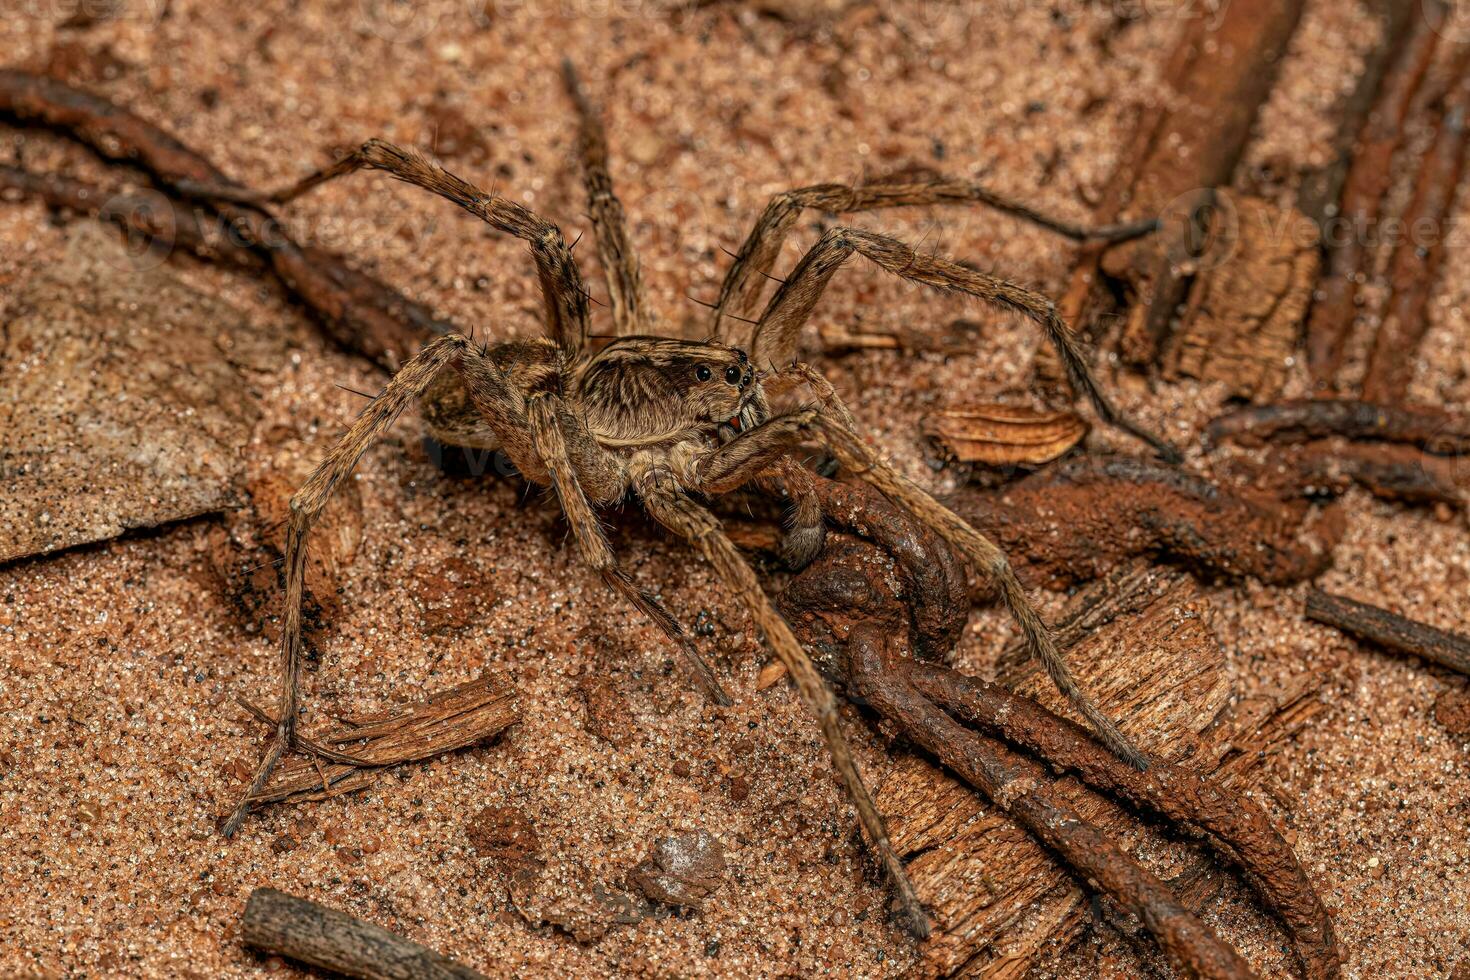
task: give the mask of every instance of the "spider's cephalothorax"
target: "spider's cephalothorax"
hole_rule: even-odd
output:
[[[650,446],[685,438],[693,434],[720,434],[723,442],[765,421],[769,413],[762,387],[746,351],[715,342],[697,342],[651,337],[621,337],[575,368],[568,396],[583,409],[590,429],[601,444],[609,446]]]
[[[392,378],[291,501],[286,544],[286,602],[282,635],[282,689],[278,729],[249,791],[224,828],[233,833],[285,749],[325,752],[296,736],[306,537],[332,492],[370,446],[414,401],[421,401],[430,431],[448,445],[502,449],[528,479],[553,488],[586,562],[679,646],[714,698],[729,699],[679,623],[621,570],[593,507],[635,497],[654,519],[695,546],[745,604],[814,715],[867,835],[894,883],[912,931],[927,935],[928,923],[841,734],[833,695],[704,500],[748,486],[783,493],[792,502],[787,554],[798,564],[814,556],[822,541],[822,514],[808,474],[791,452],[801,444],[818,444],[831,451],[849,474],[870,483],[946,539],[978,574],[989,578],[1058,687],[1112,749],[1143,767],[1143,757],[1079,687],[1000,549],[869,450],[837,393],[816,370],[797,361],[797,335],[835,272],[853,253],[904,279],[971,296],[1036,322],[1057,350],[1074,387],[1101,417],[1173,457],[1173,449],[1117,414],[1094,380],[1073,337],[1049,300],[1014,283],[912,248],[888,236],[842,227],[828,230],[785,277],[755,321],[737,315],[751,309],[796,217],[807,206],[841,213],[891,206],[981,201],[1076,238],[1121,238],[1148,232],[1152,223],[1086,231],[1043,216],[965,181],[930,176],[855,187],[819,184],[775,196],[734,259],[714,308],[714,341],[698,342],[650,337],[639,268],[607,168],[607,147],[601,126],[568,67],[566,77],[581,120],[580,140],[591,216],[617,337],[600,351],[591,350],[587,287],[558,227],[518,204],[481,190],[412,151],[373,139],[343,160],[275,194],[259,196],[235,187],[200,189],[200,193],[254,204],[283,203],[322,182],[363,168],[376,169],[440,195],[492,226],[528,243],[546,306],[546,338],[482,346],[454,334],[431,341]],[[777,382],[810,391],[812,404],[773,414],[764,393]],[[737,323],[753,323],[748,344],[734,345],[730,333]]]

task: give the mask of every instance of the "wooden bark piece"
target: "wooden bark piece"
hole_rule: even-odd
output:
[[[1402,220],[1410,235],[1395,248],[1388,275],[1392,289],[1371,352],[1361,391],[1365,401],[1395,404],[1404,401],[1416,366],[1418,349],[1429,327],[1428,306],[1444,263],[1449,235],[1442,230],[1449,223],[1470,154],[1466,117],[1470,112],[1470,53],[1461,50],[1451,68],[1454,83],[1440,115],[1435,142],[1421,164],[1414,194]]]
[[[1210,205],[1214,188],[1227,185],[1244,148],[1259,107],[1264,103],[1303,9],[1303,0],[1251,0],[1231,4],[1213,27],[1206,18],[1196,18],[1175,53],[1170,75],[1179,97],[1157,129],[1133,185],[1132,208],[1160,215],[1179,203],[1182,217],[1191,220],[1197,207]],[[1183,298],[1194,231],[1166,214],[1166,226],[1158,236],[1108,252],[1102,267],[1114,278],[1132,277],[1139,298],[1125,322],[1118,353],[1132,364],[1152,364],[1157,358],[1176,305]]]
[[[1190,765],[1230,785],[1262,764],[1264,749],[1299,728],[1315,709],[1311,686],[1257,698],[1226,709],[1230,690],[1222,652],[1207,625],[1208,604],[1180,572],[1144,570],[1121,571],[1080,594],[1071,606],[1076,622],[1090,627],[1090,635],[1066,654],[1084,685],[1144,748],[1171,762],[1188,756]],[[938,927],[917,972],[922,976],[972,975],[1021,977],[1034,965],[1044,946],[1074,936],[1087,914],[1089,897],[1048,852],[976,794],[922,757],[908,756],[897,763],[882,785],[878,808],[890,817],[892,838]],[[1057,792],[1108,837],[1121,838],[1136,822],[1132,815],[1068,780],[1057,783]],[[1193,885],[1183,897],[1193,905],[1216,893],[1219,877],[1209,856],[1190,851],[1182,861]],[[1065,710],[1043,676],[1030,665],[1019,663],[1004,679],[1056,710]],[[1063,622],[1063,642],[1078,635]]]
[[[1319,285],[1306,332],[1307,364],[1317,388],[1335,387],[1343,359],[1345,344],[1357,318],[1359,291],[1373,263],[1369,230],[1378,225],[1381,207],[1394,179],[1394,160],[1442,35],[1435,29],[1429,4],[1389,3],[1383,15],[1384,40],[1365,66],[1363,99],[1372,102],[1372,110],[1356,121],[1344,120],[1352,135],[1339,132],[1340,157],[1348,161],[1339,185],[1340,196],[1307,181],[1300,196],[1304,208],[1325,228],[1329,218],[1338,226],[1328,241],[1327,267]],[[1347,116],[1357,115],[1351,105]]]
[[[1230,393],[1257,402],[1273,400],[1282,393],[1296,349],[1302,321],[1309,306],[1320,265],[1317,230],[1301,212],[1254,198],[1231,198],[1236,233],[1215,246],[1225,250],[1194,282],[1185,319],[1171,346],[1165,370],[1168,380],[1184,377],[1226,382]]]
[[[1179,218],[1198,207],[1211,205],[1213,188],[1227,185],[1241,156],[1257,112],[1268,95],[1280,61],[1300,19],[1304,0],[1235,0],[1214,17],[1192,18],[1184,29],[1160,77],[1171,96],[1142,109],[1127,151],[1094,215],[1094,223],[1110,223],[1124,216],[1162,216],[1166,226],[1153,236],[1111,247],[1097,246],[1085,249],[1060,308],[1066,320],[1080,330],[1090,322],[1094,297],[1103,295],[1100,271],[1115,280],[1125,280],[1133,297],[1118,344],[1120,356],[1131,364],[1151,364],[1157,357],[1176,305],[1184,298],[1185,277],[1192,273],[1190,243],[1195,231]],[[1041,354],[1036,367],[1044,377],[1059,377],[1054,358]]]
[[[512,690],[484,675],[476,680],[438,693],[397,713],[374,719],[361,719],[319,739],[323,744],[363,762],[361,767],[333,761],[319,765],[316,759],[297,755],[278,766],[264,790],[250,802],[303,802],[362,788],[373,782],[372,769],[428,758],[472,745],[494,736],[515,721],[519,713]]]
[[[947,409],[927,415],[921,423],[921,431],[937,441],[960,463],[978,462],[989,466],[1040,465],[1055,460],[1077,445],[1088,431],[1088,424],[1075,413],[1045,411],[1001,404],[975,404]]]
[[[245,945],[349,976],[382,980],[483,980],[483,975],[438,953],[380,927],[319,904],[266,887],[253,890],[247,903],[242,926],[242,939]]]

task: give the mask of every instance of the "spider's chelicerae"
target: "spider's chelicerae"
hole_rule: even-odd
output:
[[[613,193],[603,129],[568,66],[565,77],[580,117],[580,148],[598,252],[607,280],[616,339],[596,350],[590,344],[588,293],[571,251],[555,225],[513,201],[485,192],[414,152],[372,139],[346,158],[274,194],[256,194],[233,188],[196,188],[201,195],[254,203],[283,203],[326,181],[362,169],[376,169],[442,196],[490,225],[528,243],[546,305],[546,338],[480,346],[457,334],[433,339],[402,367],[291,499],[286,546],[286,602],[281,641],[283,681],[278,727],[247,794],[224,827],[232,834],[286,749],[326,752],[296,735],[306,537],[334,489],[409,405],[419,400],[431,433],[447,445],[502,449],[528,480],[554,489],[585,560],[616,591],[650,618],[682,652],[712,697],[727,704],[728,697],[677,621],[621,570],[594,510],[633,497],[661,524],[696,547],[744,602],[818,721],[833,763],[895,888],[912,930],[924,935],[928,924],[843,738],[831,692],[704,501],[748,485],[790,497],[787,559],[800,566],[823,546],[823,518],[806,472],[791,453],[800,443],[818,443],[831,451],[850,474],[870,483],[946,538],[979,574],[989,577],[1055,683],[1112,749],[1142,767],[1143,757],[1079,687],[1000,549],[867,448],[839,396],[815,369],[797,361],[797,336],[836,270],[855,253],[895,275],[945,291],[957,291],[1034,320],[1058,350],[1074,389],[1086,395],[1099,416],[1173,457],[1171,447],[1121,418],[1095,383],[1077,344],[1048,299],[1009,281],[918,251],[889,236],[843,227],[828,230],[789,273],[754,322],[738,315],[754,305],[786,234],[804,208],[848,213],[890,206],[978,203],[999,207],[1073,238],[1119,239],[1148,231],[1150,222],[1089,231],[1056,221],[967,182],[940,178],[910,179],[860,186],[820,185],[776,195],[733,261],[714,308],[714,340],[692,341],[650,336],[638,261],[626,235],[622,207]],[[802,387],[814,397],[807,406],[773,414],[767,394]],[[735,324],[753,323],[747,349],[733,344]]]

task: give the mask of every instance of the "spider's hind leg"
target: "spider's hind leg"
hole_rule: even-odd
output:
[[[447,365],[473,348],[465,338],[451,334],[431,342],[405,364],[356,419],[352,426],[290,500],[285,549],[285,598],[280,645],[281,690],[276,718],[276,731],[246,793],[221,828],[222,835],[231,837],[249,811],[252,799],[263,789],[285,751],[304,747],[297,735],[300,665],[304,648],[302,636],[302,609],[309,532],[321,514],[337,484],[351,472],[361,458]]]
[[[816,717],[829,753],[870,842],[896,890],[899,905],[909,931],[917,938],[926,939],[932,929],[902,862],[890,844],[885,821],[877,809],[857,767],[840,725],[835,697],[761,585],[755,573],[709,510],[648,473],[635,478],[635,489],[651,515],[663,525],[696,546],[728,586],[735,590],[748,608],[761,632],[790,674],[805,705]]]

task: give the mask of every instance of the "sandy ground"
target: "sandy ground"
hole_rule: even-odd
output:
[[[442,476],[426,458],[412,420],[366,458],[357,479],[367,535],[339,582],[339,612],[311,636],[322,666],[308,676],[315,712],[372,710],[494,670],[516,685],[524,718],[494,744],[395,772],[364,794],[256,815],[230,843],[213,833],[260,752],[263,734],[230,699],[273,691],[275,625],[241,613],[212,569],[241,516],[230,514],[0,568],[0,974],[13,975],[251,976],[290,968],[242,951],[237,924],[248,890],[267,882],[381,922],[494,975],[899,975],[914,949],[885,919],[885,895],[825,760],[815,728],[784,686],[756,696],[753,679],[765,659],[742,612],[701,564],[634,518],[613,538],[628,567],[684,620],[711,623],[704,647],[740,698],[729,710],[706,705],[651,630],[609,600],[580,564],[553,507],[505,480]],[[451,167],[558,219],[570,239],[587,229],[558,62],[569,54],[608,103],[615,173],[663,330],[700,337],[719,275],[767,196],[782,188],[920,164],[982,177],[996,188],[1081,220],[1115,167],[1120,141],[1183,17],[1212,5],[1168,4],[1119,28],[1104,3],[795,4],[779,19],[724,3],[693,11],[638,2],[322,3],[123,0],[113,20],[60,32],[76,3],[28,3],[0,19],[0,48],[11,63],[45,64],[60,45],[78,45],[90,85],[172,129],[242,180],[273,185],[374,134],[438,150]],[[1299,592],[1214,588],[1217,628],[1243,692],[1286,672],[1329,671],[1323,720],[1272,766],[1268,791],[1335,916],[1350,976],[1447,976],[1468,969],[1470,757],[1430,714],[1437,695],[1459,681],[1301,623]],[[467,326],[502,336],[534,333],[538,302],[523,251],[434,200],[370,176],[324,189],[291,210],[298,237],[336,249]],[[923,411],[957,397],[1022,396],[1035,338],[1023,325],[854,270],[841,272],[818,315],[854,328],[982,318],[986,344],[975,356],[917,361],[875,353],[825,362],[886,451],[936,489],[914,422]],[[542,909],[598,883],[618,888],[658,835],[704,827],[724,842],[729,881],[700,911],[611,926],[595,944],[530,924],[513,908],[501,870],[470,848],[465,825],[486,805],[519,809],[534,825],[548,869]],[[278,369],[249,376],[266,414],[244,454],[319,457],[359,404],[335,385],[374,390],[383,375],[322,342],[303,313],[258,279],[178,259],[175,270],[290,344]],[[1324,584],[1454,629],[1469,622],[1470,538],[1462,521],[1352,496],[1350,531]],[[1314,0],[1242,171],[1269,190],[1326,157],[1332,101],[1349,85],[1366,37],[1356,4]],[[1071,252],[1049,236],[981,211],[926,211],[855,218],[1056,292]],[[1470,255],[1451,250],[1415,392],[1462,408],[1470,396]],[[0,205],[0,289],[9,290],[65,253],[65,230],[37,205]],[[1222,403],[1217,389],[1109,378],[1123,402],[1185,444]],[[87,154],[53,137],[0,130],[4,148],[31,168],[107,177]],[[1208,918],[1264,968],[1273,932],[1241,890],[1230,890]],[[1131,955],[1099,928],[1059,968],[1076,976],[1134,973]],[[415,591],[448,575],[475,601],[447,625],[415,603]],[[994,615],[979,612],[959,662],[981,670],[1010,634]],[[589,723],[586,691],[611,688],[623,729]],[[862,764],[879,779],[886,755],[850,711]],[[816,215],[800,224],[784,261],[815,239]],[[1089,447],[1127,446],[1101,431]]]

